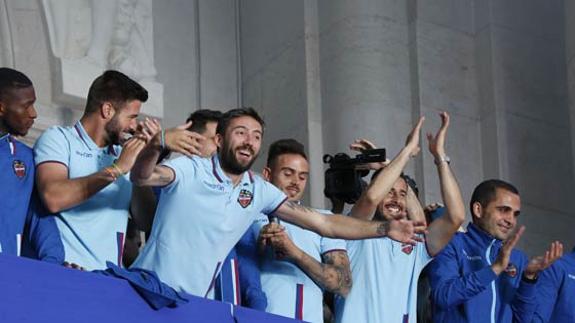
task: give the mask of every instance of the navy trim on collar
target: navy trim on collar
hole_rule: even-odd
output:
[[[231,182],[229,178],[224,172],[221,167],[221,165],[217,156],[217,154],[216,154],[211,157],[212,165],[212,172],[213,174],[220,183],[223,183],[225,180]],[[250,169],[242,174],[242,177],[239,184],[244,184],[248,179],[251,185],[255,182],[253,173],[252,173]]]
[[[211,157],[212,165],[212,171],[217,180],[221,183],[223,183],[223,181],[221,177],[220,176],[217,171],[216,161],[216,157],[215,155]]]
[[[108,154],[115,156],[117,156],[117,152],[115,148],[114,149],[114,145],[109,145],[108,148]]]
[[[77,121],[74,127],[77,133],[80,138],[90,150],[101,149],[101,148],[97,146],[97,145],[87,133],[84,128],[80,121]],[[115,148],[113,144],[109,144],[107,149],[107,153],[114,156],[118,156],[117,150]]]
[[[90,150],[97,149],[99,148],[93,140],[89,136],[83,127],[80,121],[77,121],[74,127],[79,137]]]

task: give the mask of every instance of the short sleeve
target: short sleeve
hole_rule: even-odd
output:
[[[45,162],[57,162],[69,166],[70,154],[70,145],[68,139],[64,133],[62,128],[58,127],[51,127],[43,133],[41,137],[37,141],[34,147],[34,158],[36,166]]]
[[[346,243],[345,240],[339,239],[334,239],[325,237],[321,237],[320,244],[321,251],[320,249],[321,254],[324,254],[331,251],[347,251],[346,247]],[[328,216],[332,215],[333,213],[331,211],[325,210],[319,210],[317,211]]]
[[[263,203],[263,207],[261,212],[267,215],[274,213],[282,204],[286,201],[287,197],[283,192],[276,187],[270,183],[262,180]]]
[[[195,176],[198,165],[198,161],[193,157],[182,156],[177,158],[166,161],[160,165],[170,168],[174,171],[174,180],[169,184],[163,188],[168,188],[176,186],[182,181],[191,179]]]
[[[345,240],[339,239],[334,239],[325,237],[321,237],[321,253],[323,254],[332,251],[347,251],[346,247],[346,243]]]

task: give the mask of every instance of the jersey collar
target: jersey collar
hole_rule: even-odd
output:
[[[222,168],[217,154],[214,154],[211,159],[212,165],[212,172],[215,178],[221,183],[226,183],[231,184],[232,182],[230,178],[225,174]],[[243,185],[244,183],[248,183],[252,184],[254,181],[254,175],[251,170],[247,170],[243,175],[239,185]]]
[[[97,145],[87,133],[84,128],[80,121],[77,121],[74,127],[77,133],[80,138],[88,148],[90,150],[97,150],[101,149],[101,148],[97,146]],[[112,155],[117,156],[117,153],[115,148],[114,145],[109,145],[107,149],[108,149],[108,154]]]
[[[15,139],[9,134],[11,133],[7,133],[0,137],[0,145],[2,145],[2,146],[6,144],[9,148],[10,152],[10,154],[14,156],[16,153],[16,148]]]

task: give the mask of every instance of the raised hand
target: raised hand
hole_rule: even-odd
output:
[[[421,130],[425,117],[421,116],[423,117],[420,117],[416,125],[407,136],[406,143],[405,147],[407,148],[410,154],[410,157],[414,157],[418,154],[420,150],[419,143]]]
[[[121,171],[122,173],[121,175],[128,173],[132,168],[138,155],[146,145],[146,141],[139,136],[135,136],[130,139],[123,145],[121,154],[115,163]]]
[[[544,256],[540,256],[532,258],[524,272],[525,276],[530,279],[536,278],[539,272],[549,267],[549,266],[563,255],[563,245],[559,241],[555,241],[550,245],[549,249],[545,252]]]
[[[162,128],[160,124],[157,119],[144,118],[146,120],[139,122],[137,130],[136,135],[138,135],[147,142],[150,142],[151,139],[161,131]]]
[[[440,115],[442,124],[434,137],[431,133],[427,133],[427,137],[429,149],[430,153],[434,156],[436,160],[446,156],[445,153],[445,140],[450,121],[449,113],[445,112],[441,112]]]
[[[350,145],[350,149],[357,152],[362,153],[367,150],[373,149],[377,149],[377,146],[369,140],[362,138],[356,140]],[[388,165],[390,161],[388,160],[381,162],[375,162],[362,165],[358,165],[358,169],[364,169],[377,170],[384,167]]]
[[[191,121],[187,123],[174,128],[168,129],[165,132],[165,146],[171,151],[177,152],[189,156],[196,155],[204,157],[209,157],[207,156],[202,156],[200,149],[201,149],[202,145],[201,143],[205,140],[205,137],[195,132],[187,130],[192,125]]]
[[[502,273],[508,266],[510,257],[512,250],[515,246],[521,237],[525,230],[525,226],[521,226],[509,239],[504,242],[495,261],[491,266],[494,272],[498,275]]]

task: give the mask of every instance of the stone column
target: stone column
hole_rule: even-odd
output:
[[[573,162],[573,169],[575,169],[575,22],[572,18],[575,14],[575,2],[567,0],[565,3],[565,32],[566,54],[567,76],[567,81],[568,101],[570,113],[571,137],[571,147]]]

